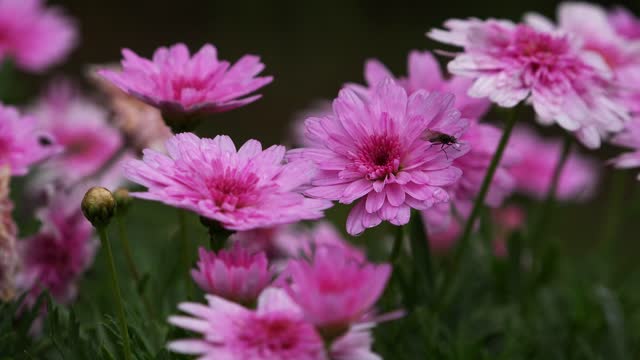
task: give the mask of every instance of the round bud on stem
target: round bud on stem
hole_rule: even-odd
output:
[[[103,187],[93,187],[88,190],[83,199],[81,207],[84,215],[92,224],[96,228],[106,227],[109,223],[115,212],[116,205],[116,201],[112,193],[107,189]]]
[[[116,208],[117,214],[122,215],[126,214],[132,202],[132,199],[127,188],[119,188],[112,193],[114,197],[116,202]]]

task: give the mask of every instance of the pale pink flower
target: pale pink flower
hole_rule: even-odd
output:
[[[530,128],[523,126],[518,126],[514,131],[507,146],[520,155],[520,161],[509,170],[516,182],[516,191],[533,197],[537,199],[544,199],[551,185],[553,174],[560,159],[562,145],[560,141],[544,139],[538,135]],[[559,200],[586,200],[592,196],[598,183],[599,169],[594,161],[576,152],[571,152],[560,175],[556,196]]]
[[[37,102],[32,112],[39,122],[39,126],[50,134],[55,143],[63,148],[62,152],[45,163],[41,176],[45,177],[49,182],[61,181],[67,184],[73,183],[80,179],[91,175],[102,169],[123,145],[119,132],[108,124],[108,116],[107,111],[95,103],[79,94],[79,90],[75,88],[65,80],[52,83],[45,95]]]
[[[473,82],[470,78],[455,76],[448,79],[444,77],[439,64],[433,55],[427,51],[422,52],[414,50],[409,53],[407,65],[408,69],[408,73],[407,77],[397,79],[396,82],[404,88],[409,95],[418,90],[425,90],[429,92],[435,91],[447,93],[452,93],[455,97],[454,108],[460,111],[462,117],[468,119],[477,120],[486,114],[490,107],[491,102],[486,99],[469,97],[467,93]],[[366,62],[365,67],[365,78],[369,91],[386,78],[394,78],[394,76],[379,60],[373,59]]]
[[[640,19],[626,9],[621,7],[618,7],[612,11],[608,15],[608,19],[610,23],[619,35],[624,37],[629,40],[640,40]]]
[[[77,42],[78,35],[75,23],[57,7],[45,7],[44,0],[0,0],[0,31],[2,35],[0,42],[0,61],[4,61],[8,57],[12,58],[21,69],[34,72],[41,72],[65,59]]]
[[[623,169],[630,168],[636,168],[640,167],[640,115],[636,115],[632,121],[628,123],[625,129],[621,132],[617,134],[612,138],[611,142],[616,145],[630,149],[631,151],[618,156],[611,160],[615,167]],[[637,178],[640,180],[640,173]]]
[[[0,301],[9,301],[15,297],[15,278],[19,263],[19,258],[16,245],[17,228],[12,216],[13,204],[9,196],[11,174],[8,167],[0,167]]]
[[[344,335],[335,340],[331,345],[329,351],[331,360],[383,360],[380,356],[375,353],[371,350],[374,340],[370,330],[371,326],[372,325],[366,324],[364,325],[355,325]]]
[[[618,95],[611,72],[600,57],[584,49],[580,40],[571,34],[537,29],[529,25],[513,23],[509,21],[492,19],[484,21],[476,19],[462,20],[455,19],[445,22],[446,30],[434,29],[427,35],[436,40],[465,48],[447,66],[451,73],[476,79],[469,91],[471,97],[487,97],[502,107],[512,107],[525,100],[533,105],[540,121],[545,124],[557,123],[565,129],[574,133],[589,148],[598,148],[603,137],[610,133],[619,131],[629,118],[628,109]]]
[[[549,20],[539,14],[529,14],[526,18],[531,25],[543,31],[553,31],[560,30],[568,33],[580,39],[585,50],[595,53],[601,57],[612,72],[621,97],[630,103],[626,104],[631,108],[637,107],[633,100],[634,93],[640,91],[640,45],[640,41],[632,41],[620,35],[608,18],[607,10],[595,4],[575,2],[565,2],[558,7],[557,16],[558,22],[557,27]]]
[[[322,217],[325,209],[332,205],[328,201],[306,198],[299,191],[300,186],[309,182],[314,172],[313,163],[301,160],[283,163],[286,151],[283,146],[272,146],[263,151],[259,141],[249,140],[238,151],[229,136],[217,136],[213,139],[199,138],[190,132],[173,136],[166,144],[168,155],[149,149],[145,150],[143,160],[133,160],[125,163],[125,174],[129,179],[148,188],[147,192],[131,194],[136,197],[163,202],[169,205],[187,209],[218,222],[224,227],[231,230],[248,230]]]
[[[391,267],[387,264],[378,265],[358,260],[343,252],[327,248],[319,248],[311,259],[290,260],[281,280],[290,297],[301,307],[307,320],[319,327],[325,336],[341,335],[352,325],[366,319],[376,301],[382,295],[391,272]]]
[[[323,341],[312,325],[306,322],[300,309],[282,290],[274,288],[266,288],[259,297],[257,310],[251,310],[213,295],[207,295],[208,304],[182,303],[178,307],[189,316],[173,316],[169,318],[170,324],[202,334],[201,338],[186,339],[169,342],[168,347],[172,352],[195,355],[202,360],[210,359],[231,360],[235,359],[268,360],[294,359],[299,360],[326,360]]]
[[[35,119],[30,116],[21,116],[15,108],[0,104],[0,166],[10,166],[12,176],[18,176],[25,175],[31,166],[60,151],[60,148],[54,144],[50,134],[40,130]]]
[[[156,50],[151,60],[140,57],[128,49],[123,49],[122,71],[104,69],[98,73],[127,93],[162,110],[163,114],[192,114],[215,113],[231,110],[248,104],[260,98],[260,95],[247,96],[251,93],[271,82],[273,77],[255,77],[265,68],[257,56],[245,55],[233,65],[226,61],[219,61],[215,46],[207,43],[196,53],[191,56],[187,45],[179,43],[168,48],[162,47]]]
[[[19,242],[19,248],[22,260],[22,266],[16,280],[19,289],[29,293],[28,304],[33,307],[36,298],[43,290],[47,290],[58,302],[69,303],[75,298],[77,291],[77,282],[84,271],[91,265],[97,244],[92,237],[92,226],[83,216],[78,206],[79,202],[75,202],[76,197],[57,194],[47,208],[41,209],[38,213],[38,217],[42,224],[41,229],[35,234],[26,239]]]
[[[271,275],[268,268],[269,264],[264,252],[253,253],[235,244],[230,250],[220,250],[217,254],[200,247],[199,252],[199,260],[197,264],[198,268],[191,271],[191,275],[200,288],[206,292],[240,303],[249,304],[256,300],[263,289],[267,287],[271,281]]]
[[[311,118],[306,121],[306,134],[314,146],[293,151],[293,155],[314,161],[319,170],[306,194],[314,197],[338,201],[346,205],[358,200],[347,218],[347,231],[351,234],[359,234],[367,228],[375,227],[384,220],[396,225],[402,225],[408,222],[411,208],[424,210],[436,203],[448,201],[449,196],[443,187],[453,184],[461,176],[461,171],[452,165],[452,161],[465,154],[467,147],[457,145],[455,151],[444,152],[439,145],[433,145],[424,138],[428,131],[439,132],[458,137],[465,131],[469,121],[460,118],[460,113],[453,108],[454,95],[418,90],[409,97],[404,89],[388,79],[379,84],[369,97],[362,98],[350,88],[343,89],[333,104],[333,114],[320,118]]]

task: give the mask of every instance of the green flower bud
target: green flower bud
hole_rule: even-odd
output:
[[[116,205],[116,201],[112,193],[107,189],[103,187],[93,187],[88,190],[83,199],[81,207],[84,215],[92,224],[95,228],[106,227],[109,223],[115,212]]]

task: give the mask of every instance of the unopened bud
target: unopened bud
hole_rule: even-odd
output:
[[[124,215],[127,211],[132,203],[132,199],[130,195],[129,196],[129,191],[125,188],[119,188],[112,193],[114,197],[116,202],[116,210],[119,215]]]
[[[107,189],[103,187],[93,187],[88,190],[83,199],[81,207],[84,215],[92,224],[95,228],[103,227],[108,225],[115,212],[116,205],[116,201],[112,193]]]

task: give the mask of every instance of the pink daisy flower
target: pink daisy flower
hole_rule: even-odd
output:
[[[285,359],[308,360],[326,360],[323,341],[312,325],[306,322],[300,309],[281,289],[268,288],[259,296],[257,310],[251,310],[213,295],[207,295],[208,304],[182,303],[178,308],[189,315],[169,317],[170,324],[202,334],[202,338],[188,339],[173,341],[167,345],[170,350],[179,353],[197,355],[199,359],[255,359],[274,360]]]
[[[384,220],[396,225],[402,225],[408,222],[411,208],[424,210],[436,203],[447,201],[449,197],[444,188],[458,180],[462,172],[452,165],[452,161],[465,154],[467,147],[460,145],[453,151],[442,151],[441,147],[425,140],[426,133],[439,132],[459,137],[467,127],[468,121],[460,118],[460,113],[453,108],[454,95],[418,90],[409,97],[404,89],[388,79],[377,85],[370,97],[362,98],[350,88],[343,89],[333,104],[333,114],[320,118],[311,118],[306,121],[306,135],[315,146],[294,150],[294,156],[314,160],[319,170],[306,194],[314,197],[338,201],[346,205],[358,200],[347,218],[347,231],[351,234],[359,234],[367,228],[375,227]]]
[[[45,8],[43,0],[0,0],[0,31],[3,35],[0,41],[0,60],[4,61],[6,57],[12,58],[21,69],[34,72],[41,72],[65,59],[77,42],[78,35],[75,23],[56,7]]]
[[[147,187],[147,192],[131,194],[136,197],[152,200],[193,211],[204,217],[217,221],[228,230],[246,230],[323,217],[323,211],[332,205],[328,201],[306,198],[299,192],[299,188],[310,180],[314,172],[313,164],[308,161],[292,161],[284,164],[285,150],[284,146],[273,146],[263,151],[260,142],[250,139],[238,151],[229,136],[218,136],[213,139],[199,138],[190,132],[173,136],[166,144],[168,155],[149,149],[145,150],[143,160],[133,160],[125,163],[125,174],[130,180]]]
[[[246,96],[273,81],[271,77],[255,77],[265,68],[258,56],[246,55],[233,65],[226,61],[219,61],[216,48],[210,44],[204,45],[198,52],[191,56],[187,46],[180,43],[167,48],[163,47],[156,50],[151,60],[140,57],[128,49],[123,49],[122,71],[104,69],[98,73],[127,93],[162,110],[163,114],[169,115],[214,113],[228,111],[248,104],[259,99],[260,95]]]
[[[10,184],[10,172],[7,166],[0,168],[0,301],[10,301],[15,295],[15,278],[19,263],[19,258],[16,245],[17,228],[12,216],[13,204],[9,196]]]
[[[623,154],[611,160],[615,167],[624,169],[629,168],[635,168],[640,167],[640,115],[636,115],[636,117],[629,123],[623,131],[617,134],[612,138],[611,142],[616,145],[631,149],[631,151]],[[638,179],[640,180],[640,175],[638,175]]]
[[[514,131],[507,146],[520,155],[520,161],[509,169],[511,175],[515,178],[517,191],[541,200],[546,196],[552,181],[553,175],[562,150],[560,141],[547,140],[539,136],[530,128],[523,126],[518,126]],[[586,200],[592,196],[597,185],[599,176],[598,165],[593,161],[576,152],[572,152],[569,156],[560,175],[556,197],[564,201],[573,199],[580,200]]]
[[[357,260],[347,254],[327,248],[318,248],[311,260],[303,259],[291,260],[284,272],[281,280],[290,297],[301,307],[307,320],[320,328],[324,336],[331,338],[344,334],[352,324],[364,321],[375,303],[382,294],[391,273],[391,267],[387,264],[376,265]]]
[[[633,103],[633,93],[640,91],[640,41],[632,41],[620,35],[609,20],[606,10],[594,4],[569,2],[561,4],[558,8],[558,29],[567,32],[581,40],[585,50],[598,54],[604,61],[613,74],[621,96],[626,99],[630,97],[628,106],[633,108],[639,106]],[[531,25],[543,31],[556,31],[556,27],[551,21],[540,15],[530,14],[526,18]]]
[[[230,250],[220,250],[217,254],[200,247],[199,252],[199,260],[197,264],[198,268],[191,271],[192,277],[199,287],[206,292],[243,304],[250,304],[256,300],[263,289],[267,287],[271,281],[271,275],[268,268],[269,263],[264,252],[252,253],[236,244]]]
[[[609,23],[611,24],[618,34],[630,40],[640,40],[640,18],[637,17],[628,10],[621,7],[618,7],[609,13],[608,16]]]
[[[467,93],[473,82],[470,78],[456,76],[446,79],[442,73],[439,63],[431,53],[427,51],[422,52],[414,50],[410,52],[407,63],[408,73],[408,77],[396,79],[396,82],[404,88],[409,95],[419,90],[434,91],[448,93],[452,93],[455,97],[454,108],[459,110],[462,118],[477,120],[486,114],[490,107],[491,102],[486,99],[469,97]],[[365,78],[369,91],[386,78],[394,78],[394,76],[379,60],[373,59],[366,62],[365,67]]]
[[[77,290],[76,284],[82,273],[91,265],[97,244],[92,238],[92,226],[81,213],[74,196],[68,197],[59,195],[54,197],[48,207],[38,212],[38,217],[42,223],[41,231],[19,243],[22,262],[22,266],[16,280],[18,288],[29,293],[30,305],[34,302],[40,293],[46,288],[58,302],[67,303],[75,298]]]
[[[54,145],[51,136],[38,128],[36,120],[32,117],[28,116],[21,116],[15,108],[0,104],[0,166],[10,166],[12,176],[18,176],[25,175],[31,166],[60,151],[60,148]]]
[[[45,182],[51,182],[62,181],[69,184],[95,173],[101,169],[116,153],[123,145],[120,133],[108,124],[108,115],[106,110],[89,100],[80,96],[70,83],[63,81],[52,83],[45,96],[36,104],[33,110],[33,114],[38,120],[41,128],[47,131],[52,137],[55,143],[63,148],[62,153],[46,162],[42,176],[46,178]]]
[[[465,51],[457,55],[447,66],[451,73],[476,79],[469,91],[471,97],[487,97],[502,107],[512,107],[525,100],[532,104],[541,122],[547,124],[555,122],[567,130],[575,133],[584,144],[591,148],[599,148],[602,136],[619,131],[629,118],[628,110],[621,100],[617,98],[617,90],[613,85],[611,72],[600,57],[583,49],[581,41],[574,36],[564,33],[539,30],[529,25],[515,24],[506,20],[470,20],[450,20],[445,23],[446,30],[435,29],[428,33],[429,37],[445,43],[463,47]]]

